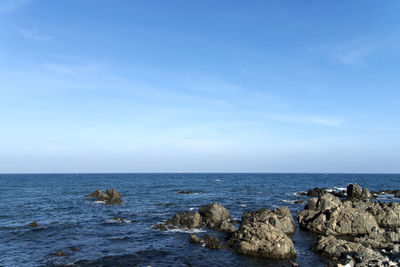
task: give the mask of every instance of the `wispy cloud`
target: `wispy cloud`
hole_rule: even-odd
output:
[[[392,32],[390,33],[383,33],[357,38],[339,43],[321,46],[318,50],[326,55],[334,62],[350,66],[359,66],[366,65],[376,54],[396,54],[400,52],[400,46],[398,45],[400,38],[399,32]]]
[[[286,114],[280,114],[278,115],[273,115],[268,117],[271,117],[269,118],[274,120],[283,122],[296,123],[313,124],[325,126],[338,126],[344,123],[344,119],[332,118],[322,117],[310,115],[306,115]]]
[[[50,40],[53,39],[51,36],[37,33],[36,31],[29,30],[18,28],[17,29],[17,30],[24,38],[36,41],[45,42]]]
[[[32,0],[0,0],[0,14],[3,13],[8,13],[13,11],[17,9],[25,6],[29,4]]]

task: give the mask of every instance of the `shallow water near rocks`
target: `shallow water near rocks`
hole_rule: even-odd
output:
[[[152,228],[154,224],[165,221],[179,211],[191,211],[205,204],[217,202],[226,207],[234,219],[240,219],[243,212],[263,208],[273,209],[282,206],[288,206],[295,217],[297,211],[303,209],[304,204],[294,204],[295,200],[307,200],[307,196],[299,196],[294,193],[317,187],[344,188],[350,183],[356,183],[371,190],[390,189],[400,189],[400,175],[392,174],[21,174],[17,175],[0,175],[1,200],[0,205],[0,266],[51,266],[71,264],[78,266],[222,266],[291,266],[290,261],[275,261],[259,258],[241,256],[229,250],[210,250],[202,246],[189,243],[188,233],[197,232],[200,236],[207,232],[224,239],[223,234],[205,229],[190,231],[159,231]],[[327,259],[315,255],[310,249],[315,243],[316,235],[298,230],[292,237],[297,253],[296,261],[302,266],[326,266]],[[104,190],[108,188],[116,188],[123,196],[123,205],[106,205],[84,196],[98,189]],[[31,221],[36,221],[39,227],[35,228],[27,226]],[[177,191],[191,191],[197,194],[178,194]],[[67,256],[55,256],[60,249]],[[114,217],[121,217],[124,221],[114,221]],[[78,251],[73,251],[71,247],[77,247]]]

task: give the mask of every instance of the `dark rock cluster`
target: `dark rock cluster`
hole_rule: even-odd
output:
[[[347,266],[355,266],[359,267],[368,266],[398,266],[399,262],[394,262],[390,260],[391,256],[399,255],[400,231],[400,204],[396,202],[390,203],[378,202],[370,201],[373,196],[367,188],[362,188],[356,184],[350,184],[347,188],[347,198],[342,200],[335,196],[327,192],[315,198],[310,198],[304,209],[297,214],[297,218],[301,229],[319,234],[320,236],[317,243],[314,247],[314,251],[322,255],[339,261]]]
[[[91,194],[90,194],[85,197],[90,197],[94,198],[98,201],[102,201],[106,203],[107,204],[121,204],[122,202],[122,196],[116,189],[110,190],[112,189],[107,189],[105,193],[101,190],[97,190]]]
[[[227,209],[219,204],[215,203],[202,206],[198,211],[192,213],[186,212],[179,212],[174,215],[173,218],[168,220],[166,224],[158,224],[154,226],[155,229],[166,230],[172,227],[177,227],[183,229],[192,229],[205,227],[223,232],[228,233],[228,239],[224,246],[219,238],[204,234],[204,241],[198,236],[192,233],[189,237],[190,243],[202,243],[208,248],[212,249],[231,248],[239,254],[254,256],[258,256],[273,259],[286,259],[296,257],[296,252],[292,241],[287,234],[294,233],[297,228],[290,210],[286,207],[279,208],[274,210],[263,209],[256,211],[243,213],[241,224],[238,230],[234,226],[230,215]]]

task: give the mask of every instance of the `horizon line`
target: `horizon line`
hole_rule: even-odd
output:
[[[388,174],[392,175],[400,175],[400,172],[10,172],[4,173],[0,172],[0,175],[13,175],[36,174],[328,174],[326,175],[333,174],[377,174],[384,175]]]

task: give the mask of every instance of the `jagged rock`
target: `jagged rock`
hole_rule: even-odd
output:
[[[29,222],[28,226],[36,228],[37,226],[38,228],[38,225],[36,221],[34,221],[30,223]]]
[[[213,249],[220,249],[222,248],[222,244],[220,240],[216,237],[212,237],[207,234],[205,234],[204,237],[205,246],[208,248]]]
[[[319,197],[327,193],[327,189],[325,188],[320,188],[316,187],[316,188],[311,189],[307,191],[307,196],[314,197]]]
[[[242,216],[242,225],[248,224],[252,222],[269,222],[273,226],[278,228],[287,234],[294,233],[296,229],[296,225],[292,215],[288,207],[283,207],[273,210],[263,209],[256,211],[248,212],[244,212]]]
[[[236,227],[232,224],[230,223],[226,220],[222,222],[218,229],[219,230],[224,232],[231,233],[236,231]]]
[[[370,248],[364,246],[358,243],[337,239],[332,235],[327,236],[321,236],[317,242],[316,246],[313,248],[315,252],[327,257],[337,260],[344,260],[349,258],[353,259],[357,259],[357,261],[361,261],[367,263],[370,261],[383,259],[384,257],[378,252]]]
[[[371,202],[367,204],[366,205],[366,210],[372,214],[380,227],[385,228],[396,228],[400,227],[400,204],[396,202],[389,203],[377,202]]]
[[[233,248],[237,253],[245,255],[265,257],[271,259],[289,259],[296,256],[296,252],[294,248],[292,240],[280,229],[272,225],[267,221],[264,222],[260,221],[253,221],[241,225],[238,231],[236,231],[228,242],[227,246]]]
[[[355,242],[359,243],[367,247],[370,247],[376,249],[384,249],[390,251],[392,251],[398,249],[398,245],[397,248],[394,243],[399,243],[400,241],[400,228],[397,228],[393,230],[377,229],[373,229],[373,231],[367,235],[355,238],[354,241]]]
[[[217,203],[215,203],[211,204],[205,205],[200,208],[198,212],[202,217],[203,221],[207,227],[212,228],[219,228],[222,223],[223,222],[231,219],[231,217],[227,209],[221,205]]]
[[[347,187],[347,199],[350,200],[361,200],[368,199],[372,198],[372,195],[367,188],[361,188],[359,185],[355,184],[349,184]]]
[[[308,203],[304,200],[298,200],[294,201],[294,204],[303,204]]]
[[[192,243],[201,243],[201,238],[195,234],[190,234],[189,237],[189,242]]]
[[[311,199],[305,209],[297,214],[297,218],[302,229],[321,234],[328,235],[326,234],[356,236],[370,233],[374,227],[378,227],[378,225],[371,213],[364,210],[359,210],[353,207],[350,201],[341,202],[338,198],[328,193],[319,198],[317,201],[315,199]]]
[[[110,190],[112,189],[107,189],[105,194],[102,190],[97,190],[91,194],[86,196],[88,197],[92,197],[96,199],[98,201],[103,201],[107,204],[121,204],[122,202],[121,197],[122,199],[122,195],[119,193],[118,193],[116,189]]]
[[[201,228],[203,224],[202,221],[202,216],[197,212],[192,213],[186,212],[179,212],[175,214],[173,218],[167,221],[167,225],[171,225],[176,226],[180,228],[187,229]]]

